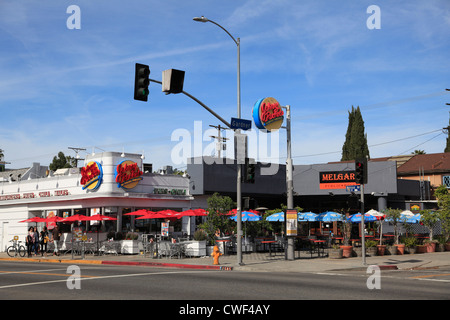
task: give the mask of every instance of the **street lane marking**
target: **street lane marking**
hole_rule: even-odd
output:
[[[120,275],[100,276],[93,276],[80,279],[80,281],[103,279],[116,278],[130,277],[139,276],[158,275],[171,274],[196,273],[219,272],[222,272],[219,270],[207,270],[201,271],[195,270],[197,271],[175,271],[147,273],[125,274]],[[66,279],[62,280],[55,280],[36,282],[30,283],[16,284],[12,285],[0,286],[0,289],[5,289],[9,288],[29,286],[46,284],[62,282],[66,282],[68,280]],[[72,274],[68,274],[65,276],[69,276]]]
[[[450,276],[450,274],[433,274],[431,275],[427,275],[419,276],[411,277],[409,278],[417,279],[421,279],[434,277],[445,276]]]
[[[14,272],[0,271],[0,273],[7,273],[12,274],[10,273],[18,274],[41,275],[61,276],[68,277],[72,275],[70,272],[70,274],[66,273],[64,274],[52,273],[34,272]],[[80,275],[80,277],[86,277],[84,278],[93,277],[97,277],[95,276]],[[60,270],[59,268],[58,270]]]

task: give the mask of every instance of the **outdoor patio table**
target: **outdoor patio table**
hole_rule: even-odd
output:
[[[277,243],[277,241],[273,240],[264,240],[266,241],[261,241],[261,243],[265,244],[269,244],[269,254],[270,258],[272,256],[271,251],[271,247],[273,243]]]
[[[324,245],[326,242],[326,240],[313,240],[313,241],[315,244],[317,249],[318,255],[319,258],[321,255],[321,250],[322,252],[322,256],[324,256],[325,255],[324,250]]]

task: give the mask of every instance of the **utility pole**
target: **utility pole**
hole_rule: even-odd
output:
[[[210,125],[209,126],[217,129],[218,131],[218,136],[209,136],[215,139],[217,139],[217,146],[216,150],[218,151],[218,158],[221,158],[221,150],[226,150],[226,140],[230,140],[227,138],[223,138],[221,135],[221,130],[227,130],[230,128],[223,127],[219,124],[218,126]]]

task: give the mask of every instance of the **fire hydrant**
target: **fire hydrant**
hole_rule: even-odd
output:
[[[215,265],[219,265],[219,258],[222,254],[219,249],[217,245],[215,245],[213,249],[213,253],[212,251],[211,256],[212,256],[214,261],[213,264]]]

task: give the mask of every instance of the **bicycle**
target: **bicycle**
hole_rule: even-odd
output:
[[[20,257],[24,257],[27,251],[25,247],[26,246],[24,246],[20,244],[22,241],[15,240],[11,240],[8,242],[13,242],[13,245],[8,247],[7,250],[7,254],[11,257],[16,257],[18,254]]]

